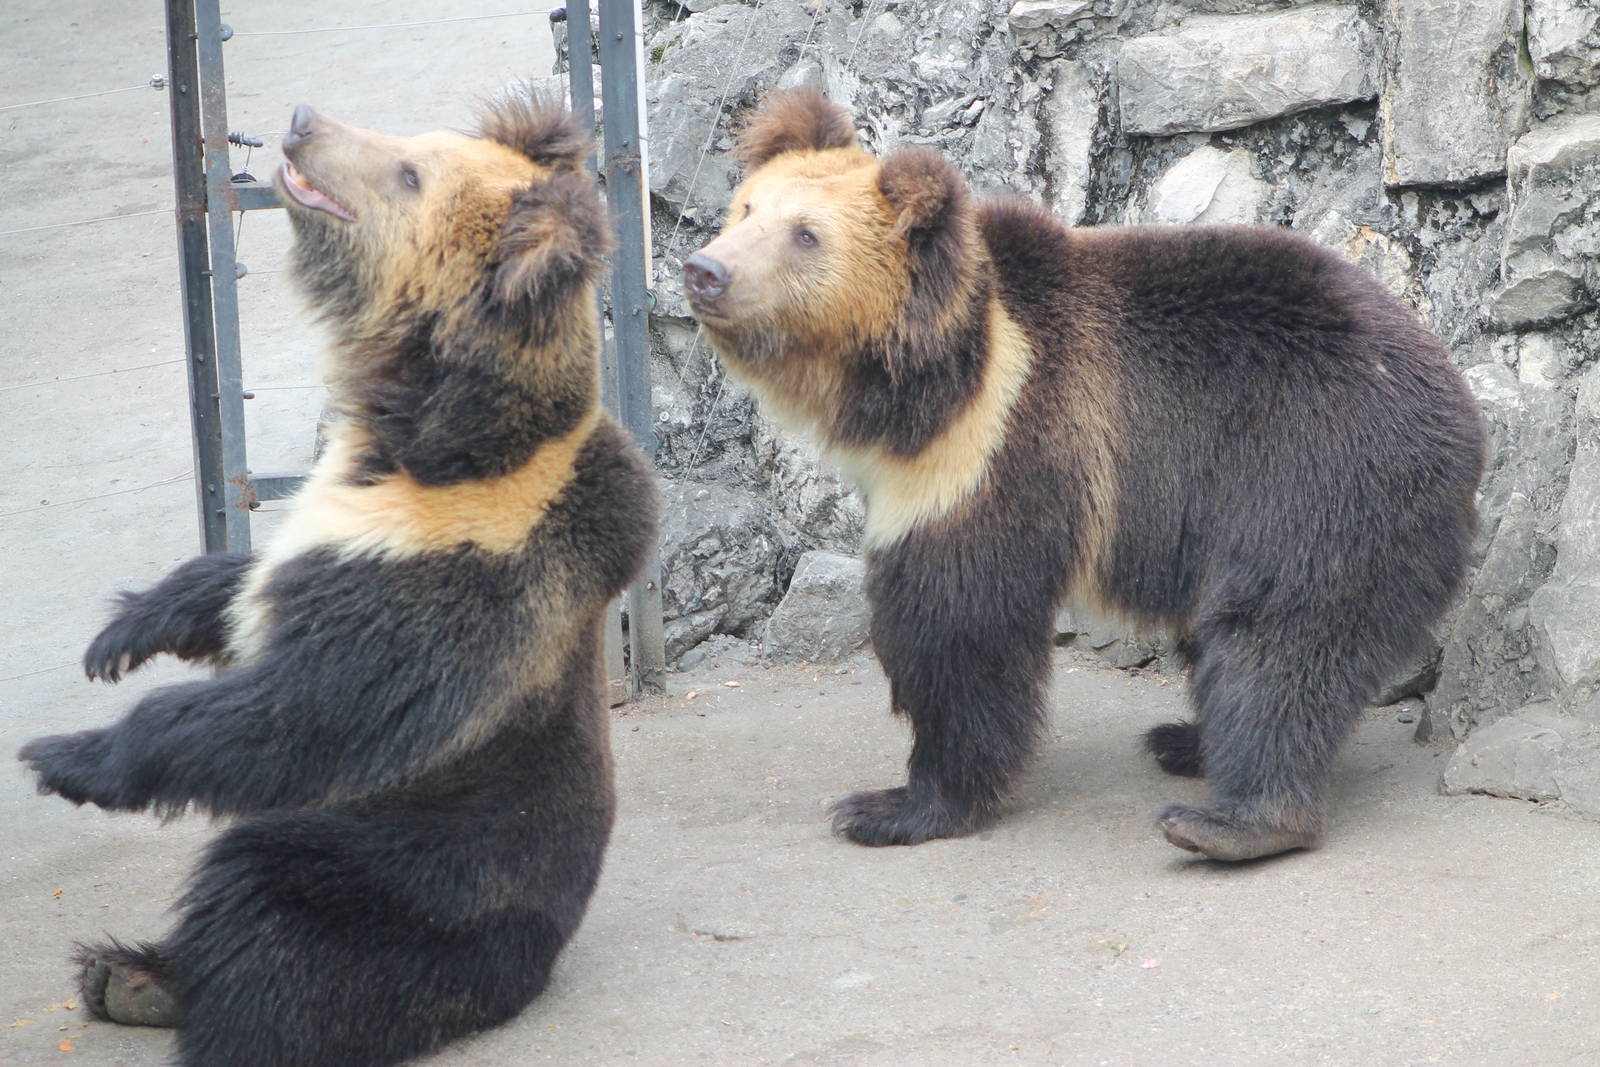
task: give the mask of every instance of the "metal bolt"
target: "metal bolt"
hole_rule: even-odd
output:
[[[241,262],[235,262],[235,275],[236,279],[242,279],[249,273],[246,265]]]
[[[246,400],[255,399],[255,394],[249,391],[241,392],[241,398]]]
[[[234,33],[233,29],[227,24],[220,25],[220,40],[225,42],[231,39]]]
[[[149,80],[149,84],[151,88],[158,91],[163,90],[167,87],[167,80],[165,75],[159,74],[155,74]]]

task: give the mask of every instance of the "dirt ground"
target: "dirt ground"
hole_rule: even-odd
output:
[[[988,832],[911,849],[864,850],[828,836],[823,808],[847,789],[898,782],[907,742],[875,666],[761,669],[731,645],[690,673],[669,676],[669,692],[619,713],[614,726],[623,807],[602,885],[547,994],[512,1024],[438,1054],[437,1065],[616,1064],[1447,1064],[1600,1065],[1600,828],[1514,801],[1440,797],[1434,788],[1446,751],[1418,747],[1391,710],[1370,713],[1339,766],[1336,827],[1323,850],[1237,867],[1197,860],[1164,844],[1150,821],[1162,801],[1200,797],[1199,784],[1165,778],[1136,750],[1139,731],[1182,712],[1182,685],[1059,664],[1049,742],[1010,814]],[[106,723],[148,688],[186,674],[164,663],[113,689],[84,682],[75,664],[114,589],[143,587],[197,548],[171,203],[165,97],[146,89],[0,112],[0,428],[0,605],[0,754],[35,735]],[[37,796],[14,762],[0,762],[0,1064],[154,1065],[169,1061],[169,1034],[88,1022],[76,1007],[66,956],[75,938],[158,938],[207,823],[106,815]],[[292,106],[304,100],[360,124],[399,133],[468,122],[468,103],[512,77],[549,71],[549,37],[543,15],[295,37],[245,32],[440,18],[439,4],[371,1],[324,5],[256,4],[224,15],[241,34],[228,47],[231,126],[270,141],[238,164],[266,177]],[[1,106],[139,84],[165,67],[161,5],[153,0],[12,1],[0,9]],[[261,470],[304,468],[321,395],[313,386],[315,345],[283,276],[284,220],[262,212],[244,221],[242,292],[253,465]],[[100,224],[13,233],[27,227],[134,212],[158,212]]]

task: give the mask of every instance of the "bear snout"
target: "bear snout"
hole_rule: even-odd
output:
[[[685,285],[692,304],[699,306],[715,302],[726,291],[729,281],[729,269],[722,262],[700,251],[689,257],[684,264]]]
[[[290,126],[281,143],[281,147],[286,150],[296,147],[311,137],[315,126],[316,112],[309,105],[298,104],[292,114]]]

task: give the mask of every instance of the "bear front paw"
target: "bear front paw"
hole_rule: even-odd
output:
[[[92,803],[105,808],[132,807],[127,798],[115,795],[105,789],[107,756],[109,747],[105,730],[92,730],[71,734],[42,737],[26,743],[18,753],[18,760],[27,764],[37,777],[36,788],[41,795],[58,795],[74,804]]]
[[[144,628],[130,620],[119,618],[108,625],[94,638],[84,656],[83,664],[86,676],[90,679],[113,684],[148,660],[157,650],[149,647],[141,637]]]
[[[1159,814],[1158,823],[1168,842],[1187,851],[1199,853],[1211,859],[1231,862],[1260,858],[1296,849],[1315,848],[1320,836],[1317,832],[1292,828],[1263,821],[1259,822],[1232,817],[1206,808],[1181,804],[1169,804]]]
[[[942,805],[917,801],[906,786],[893,789],[857,792],[836,802],[830,809],[833,831],[859,844],[876,847],[892,845],[915,845],[934,838],[959,836],[971,831],[971,819],[956,819]]]

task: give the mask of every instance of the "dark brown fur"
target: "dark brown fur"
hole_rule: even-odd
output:
[[[1374,281],[1332,254],[1282,230],[1244,228],[1067,229],[1032,204],[1003,200],[971,205],[955,171],[924,148],[901,149],[881,161],[788,137],[811,108],[810,128],[831,128],[843,112],[813,97],[775,99],[744,135],[754,144],[797,147],[757,154],[722,236],[691,260],[689,296],[719,353],[765,402],[795,414],[860,478],[868,509],[867,563],[874,646],[915,733],[906,787],[851,795],[836,806],[837,829],[863,844],[911,843],[969,831],[993,816],[1036,745],[1050,660],[1051,618],[1063,597],[1176,632],[1192,655],[1196,722],[1152,731],[1149,747],[1175,773],[1205,772],[1215,792],[1211,806],[1169,805],[1160,818],[1169,841],[1220,859],[1241,859],[1313,844],[1323,831],[1330,764],[1358,710],[1449,604],[1465,568],[1484,441],[1474,403],[1437,340]],[[780,239],[789,224],[830,238],[798,249]],[[892,307],[843,300],[865,287],[884,292]],[[882,280],[880,263],[900,264],[899,284]],[[854,285],[831,274],[866,263]],[[824,224],[815,217],[822,202],[838,205]]]
[[[381,1067],[510,1018],[540,992],[588,905],[615,813],[608,724],[601,696],[602,619],[607,605],[641,567],[656,509],[648,470],[622,430],[599,410],[595,277],[607,244],[603,214],[582,163],[588,140],[547,102],[498,103],[485,118],[486,139],[442,134],[395,140],[310,116],[289,152],[298,175],[355,219],[291,202],[299,279],[334,335],[333,424],[328,449],[262,556],[210,556],[187,563],[148,592],[129,596],[84,658],[88,675],[112,681],[160,651],[230,663],[221,676],[154,690],[113,726],[30,742],[21,752],[45,792],[108,809],[177,814],[191,808],[240,818],[209,846],[180,904],[177,930],[157,945],[98,945],[79,954],[86,1005],[118,1021],[177,1025],[180,1063],[266,1067]]]

